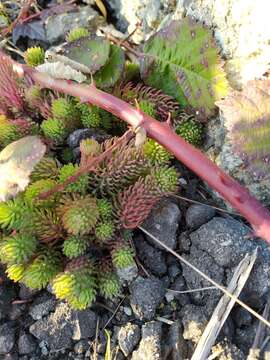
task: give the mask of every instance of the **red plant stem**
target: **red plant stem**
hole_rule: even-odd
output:
[[[134,129],[138,127],[143,127],[148,135],[162,145],[169,151],[179,160],[205,181],[215,190],[218,192],[251,223],[255,231],[256,235],[262,237],[270,243],[270,212],[265,208],[244,188],[235,180],[226,174],[216,165],[211,161],[201,152],[175,134],[168,124],[159,122],[120,99],[112,95],[97,89],[93,84],[89,86],[76,84],[70,81],[54,79],[46,74],[35,71],[26,67],[22,67],[25,71],[33,80],[44,88],[48,88],[80,98],[82,102],[87,102],[98,106],[110,112],[130,124]]]

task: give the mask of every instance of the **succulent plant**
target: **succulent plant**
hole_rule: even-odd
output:
[[[104,198],[103,199],[99,199],[97,200],[97,204],[100,216],[102,220],[107,220],[112,218],[113,212],[113,208],[112,203],[108,200]]]
[[[77,27],[70,31],[66,37],[66,41],[68,42],[72,42],[77,40],[81,38],[89,36],[89,30],[83,27]]]
[[[62,144],[67,136],[68,134],[68,129],[65,125],[63,121],[63,120],[53,118],[49,118],[49,119],[43,121],[41,125],[41,128],[45,136],[46,137],[50,139],[57,145]]]
[[[106,221],[108,222],[103,222],[99,224],[95,227],[95,235],[98,241],[102,243],[103,242],[108,241],[113,235],[115,228],[115,227],[112,221]]]
[[[120,292],[120,286],[119,281],[116,274],[112,271],[105,272],[101,271],[100,272],[98,276],[98,284],[101,295],[105,298],[111,299],[118,296]]]
[[[81,194],[85,194],[87,190],[89,181],[89,176],[87,174],[80,176],[79,179],[72,183],[67,186],[66,185],[65,191],[70,193],[77,192]],[[61,183],[65,182],[68,178],[72,176],[79,170],[79,166],[78,165],[74,165],[70,163],[63,166],[62,167],[59,172],[59,182]]]
[[[45,51],[40,47],[30,47],[32,48],[28,48],[24,54],[24,57],[26,64],[33,67],[43,64],[45,60]]]
[[[198,122],[191,118],[183,121],[178,124],[175,129],[176,133],[182,137],[184,139],[191,144],[195,146],[198,146],[202,144],[203,136],[203,129],[202,125]]]
[[[173,157],[164,147],[152,139],[148,139],[143,146],[143,151],[146,158],[154,165],[158,165],[167,164]]]
[[[67,232],[74,235],[82,235],[90,233],[94,227],[99,217],[99,214],[96,199],[89,195],[84,196],[86,197],[81,197],[73,195],[69,197],[62,199],[62,205],[59,206],[58,211],[62,219],[63,225]]]
[[[61,271],[62,264],[59,258],[59,254],[53,250],[49,249],[40,251],[37,255],[24,270],[23,276],[21,281],[28,287],[32,289],[38,289],[45,288],[50,281]]]
[[[114,266],[119,269],[125,268],[131,266],[133,263],[134,265],[134,253],[132,249],[129,246],[125,244],[122,244],[118,246],[111,251],[112,261]]]
[[[16,264],[25,263],[34,253],[36,249],[37,245],[37,240],[33,237],[29,235],[25,234],[17,234],[14,236],[4,238],[0,244],[0,255],[2,263],[11,264]]]
[[[79,104],[78,107],[81,113],[81,121],[84,127],[89,128],[96,128],[100,126],[101,124],[101,119],[99,109],[98,107],[85,104]]]
[[[34,168],[33,172],[31,174],[31,179],[32,181],[36,181],[45,179],[49,179],[56,180],[59,174],[59,168],[57,162],[52,158],[44,156],[41,160]]]
[[[3,147],[7,146],[10,143],[20,138],[20,134],[18,132],[17,128],[15,124],[11,124],[13,123],[7,119],[5,115],[0,115],[0,146]]]
[[[23,264],[13,264],[7,266],[6,273],[9,279],[13,280],[15,282],[21,281],[21,280],[23,277],[26,266]]]
[[[173,193],[177,191],[178,181],[178,174],[175,168],[173,167],[164,166],[162,167],[154,168],[152,172],[151,173],[152,177],[157,181],[158,187],[163,194],[169,193]]]
[[[15,198],[17,199],[7,201],[5,202],[0,202],[0,227],[3,229],[18,229],[18,227],[21,223],[25,213],[25,205],[24,200],[20,197]]]
[[[63,246],[63,252],[66,257],[71,258],[77,257],[84,254],[89,244],[86,238],[79,236],[70,236],[64,241]]]
[[[53,196],[45,200],[43,200],[39,199],[39,195],[43,192],[49,191],[51,189],[56,185],[55,181],[51,179],[43,179],[35,182],[29,185],[25,192],[25,193],[24,197],[28,205],[31,206],[35,204],[37,206],[49,207],[53,205],[55,201],[55,196]]]

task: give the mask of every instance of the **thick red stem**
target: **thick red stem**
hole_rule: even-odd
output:
[[[124,101],[98,89],[93,85],[88,86],[76,84],[70,81],[54,79],[46,74],[40,73],[31,69],[25,68],[25,72],[29,74],[35,82],[39,84],[43,87],[48,88],[80,98],[84,102],[88,102],[104,109],[112,113],[128,123],[134,128],[141,126],[146,130],[148,136],[152,138],[162,145],[174,155],[179,160],[210,185],[212,188],[218,192],[251,223],[257,235],[265,239],[270,243],[270,212],[265,208],[244,188],[235,180],[226,174],[202,153],[177,135],[174,132],[167,123],[161,123],[140,111],[134,108]]]

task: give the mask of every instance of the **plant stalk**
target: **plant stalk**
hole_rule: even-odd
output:
[[[78,84],[71,81],[55,79],[44,73],[41,73],[20,64],[15,64],[22,69],[25,74],[31,77],[33,81],[42,87],[50,89],[80,98],[82,102],[93,104],[111,113],[125,121],[134,129],[141,127],[145,130],[148,136],[156,141],[163,146],[192,171],[205,181],[250,222],[255,232],[255,235],[263,238],[270,243],[270,212],[265,208],[243,187],[235,180],[224,172],[215,164],[211,161],[200,151],[188,143],[173,131],[168,123],[160,122],[145,114],[138,109],[136,109],[124,101],[112,95],[100,90],[93,84],[87,86]]]

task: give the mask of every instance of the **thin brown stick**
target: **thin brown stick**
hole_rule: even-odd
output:
[[[86,165],[78,170],[77,173],[72,176],[71,176],[65,181],[61,184],[58,184],[48,191],[40,193],[39,196],[40,199],[45,199],[58,192],[60,192],[64,190],[68,185],[74,182],[81,176],[95,170],[95,167],[109,155],[113,152],[112,151],[125,141],[129,141],[133,136],[134,138],[134,134],[133,130],[127,130],[124,135],[117,140],[114,144],[101,154],[99,156],[95,157]]]

